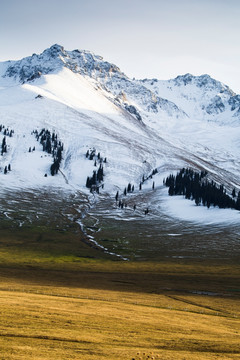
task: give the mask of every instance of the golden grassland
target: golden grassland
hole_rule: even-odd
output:
[[[229,261],[197,261],[193,262],[184,260],[135,262],[114,261],[104,254],[86,244],[73,232],[40,231],[35,229],[11,231],[2,228],[0,236],[0,360],[40,359],[45,360],[91,359],[95,360],[108,359],[165,359],[189,360],[202,359],[240,359],[240,265]]]

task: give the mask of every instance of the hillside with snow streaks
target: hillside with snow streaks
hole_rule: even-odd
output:
[[[191,167],[197,170],[208,170],[209,179],[224,184],[230,193],[233,187],[240,191],[239,161],[240,155],[240,96],[235,94],[225,85],[206,75],[197,77],[187,74],[168,81],[152,80],[131,80],[118,67],[87,51],[76,50],[67,52],[62,46],[55,45],[38,55],[33,55],[18,61],[10,61],[0,64],[0,122],[4,127],[0,134],[0,147],[5,136],[4,129],[14,130],[13,136],[6,136],[7,151],[0,156],[0,181],[1,193],[8,191],[34,191],[34,189],[61,189],[68,193],[81,193],[87,196],[93,197],[86,185],[87,177],[91,177],[100,164],[86,158],[86,152],[95,149],[105,161],[103,165],[104,179],[99,195],[95,194],[94,199],[98,204],[104,199],[102,211],[106,213],[106,200],[111,204],[117,191],[122,195],[125,187],[130,183],[135,186],[135,192],[128,196],[130,204],[141,203],[140,210],[130,216],[136,218],[141,215],[146,207],[152,208],[152,214],[157,217],[170,203],[165,196],[165,189],[162,184],[163,178],[182,167]],[[34,129],[39,132],[44,128],[57,135],[58,140],[64,143],[59,173],[52,177],[50,167],[54,160],[53,154],[43,152],[43,147],[33,133]],[[159,172],[143,184],[143,194],[138,190],[143,176],[148,177],[154,168]],[[152,199],[152,184],[154,180],[156,199]],[[165,199],[165,205],[159,208],[158,199]],[[119,217],[118,209],[110,214]],[[10,163],[11,171],[3,172]],[[212,222],[216,214],[212,212]],[[173,207],[169,212],[174,215]],[[229,215],[228,219],[236,216]]]

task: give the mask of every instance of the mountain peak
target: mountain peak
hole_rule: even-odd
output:
[[[216,80],[209,75],[208,74],[204,74],[199,76],[195,76],[189,73],[188,73],[184,75],[180,75],[170,81],[174,83],[174,85],[181,86],[194,85],[198,88],[204,88],[208,90],[216,90],[220,93],[222,93],[226,92],[231,96],[235,95],[235,94],[228,86],[217,80]]]
[[[62,51],[64,50],[64,47],[63,46],[56,43],[57,44],[52,45],[49,49],[51,50]]]
[[[55,44],[51,46],[51,47],[44,50],[43,53],[44,54],[48,53],[49,54],[53,57],[57,57],[60,53],[65,53],[64,47],[58,44]]]
[[[104,77],[107,75],[111,76],[117,73],[121,76],[125,76],[116,65],[110,63],[103,60],[101,56],[96,55],[89,51],[75,49],[77,50],[69,51],[65,50],[64,47],[58,44],[54,44],[49,48],[45,49],[41,54],[35,54],[17,61],[10,61],[4,76],[7,77],[12,77],[18,80],[22,83],[33,80],[42,75],[46,75],[59,69],[65,67],[76,73],[88,75],[94,78],[99,77]]]
[[[187,85],[187,84],[191,83],[194,77],[192,74],[188,73],[187,74],[181,75],[178,76],[174,79],[176,83]]]

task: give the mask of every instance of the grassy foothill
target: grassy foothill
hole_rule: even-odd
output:
[[[9,360],[32,359],[36,360],[101,359],[117,360],[146,359],[177,359],[184,360],[240,359],[240,266],[230,261],[217,260],[193,261],[180,259],[170,260],[138,262],[119,261],[89,245],[76,230],[61,232],[42,227],[13,230],[1,228],[0,239],[0,359]]]

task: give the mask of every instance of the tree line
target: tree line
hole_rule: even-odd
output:
[[[5,125],[0,124],[0,132],[2,132],[4,136],[7,136],[12,137],[14,133],[14,130],[11,129],[10,131],[8,127],[6,129]]]
[[[1,155],[3,156],[4,153],[7,153],[7,147],[6,136],[12,137],[14,133],[14,130],[9,130],[8,126],[6,129],[5,125],[0,124],[0,133],[3,133],[4,136],[2,141],[1,148]]]
[[[235,188],[232,190],[231,197],[227,192],[223,185],[219,185],[213,181],[209,181],[207,178],[208,173],[206,171],[196,172],[189,168],[182,168],[175,176],[172,174],[164,180],[164,184],[169,188],[167,193],[171,196],[176,195],[183,195],[187,199],[194,200],[196,205],[201,205],[209,207],[212,206],[222,208],[228,208],[240,210],[240,191],[236,197],[236,192]]]
[[[6,136],[12,137],[14,132],[14,130],[9,130],[9,128],[6,128],[4,124],[3,126],[1,123],[0,128],[0,132],[3,133],[4,136],[3,137],[1,147],[1,155],[3,156],[4,153],[7,153],[7,145]],[[9,163],[8,166],[5,166],[3,171],[5,175],[6,174],[10,171],[11,171],[11,166]]]
[[[38,133],[37,129],[32,132],[35,136],[42,146],[44,151],[53,156],[53,163],[50,168],[50,172],[52,176],[53,176],[58,173],[60,166],[60,164],[62,160],[63,144],[62,142],[58,140],[57,134],[53,133],[52,133],[48,130],[44,128],[40,131],[40,133]]]
[[[103,163],[107,163],[107,158],[105,157],[106,158],[101,157],[101,155],[99,151],[98,154],[95,148],[93,149],[87,150],[86,154],[86,158],[90,160],[90,161],[94,161],[94,165],[95,167],[99,166],[97,170],[93,170],[93,174],[92,176],[88,176],[86,182],[86,187],[90,189],[90,192],[94,192],[95,190],[98,194],[99,193],[99,189],[104,187],[104,184],[102,184],[104,177],[104,172]]]

